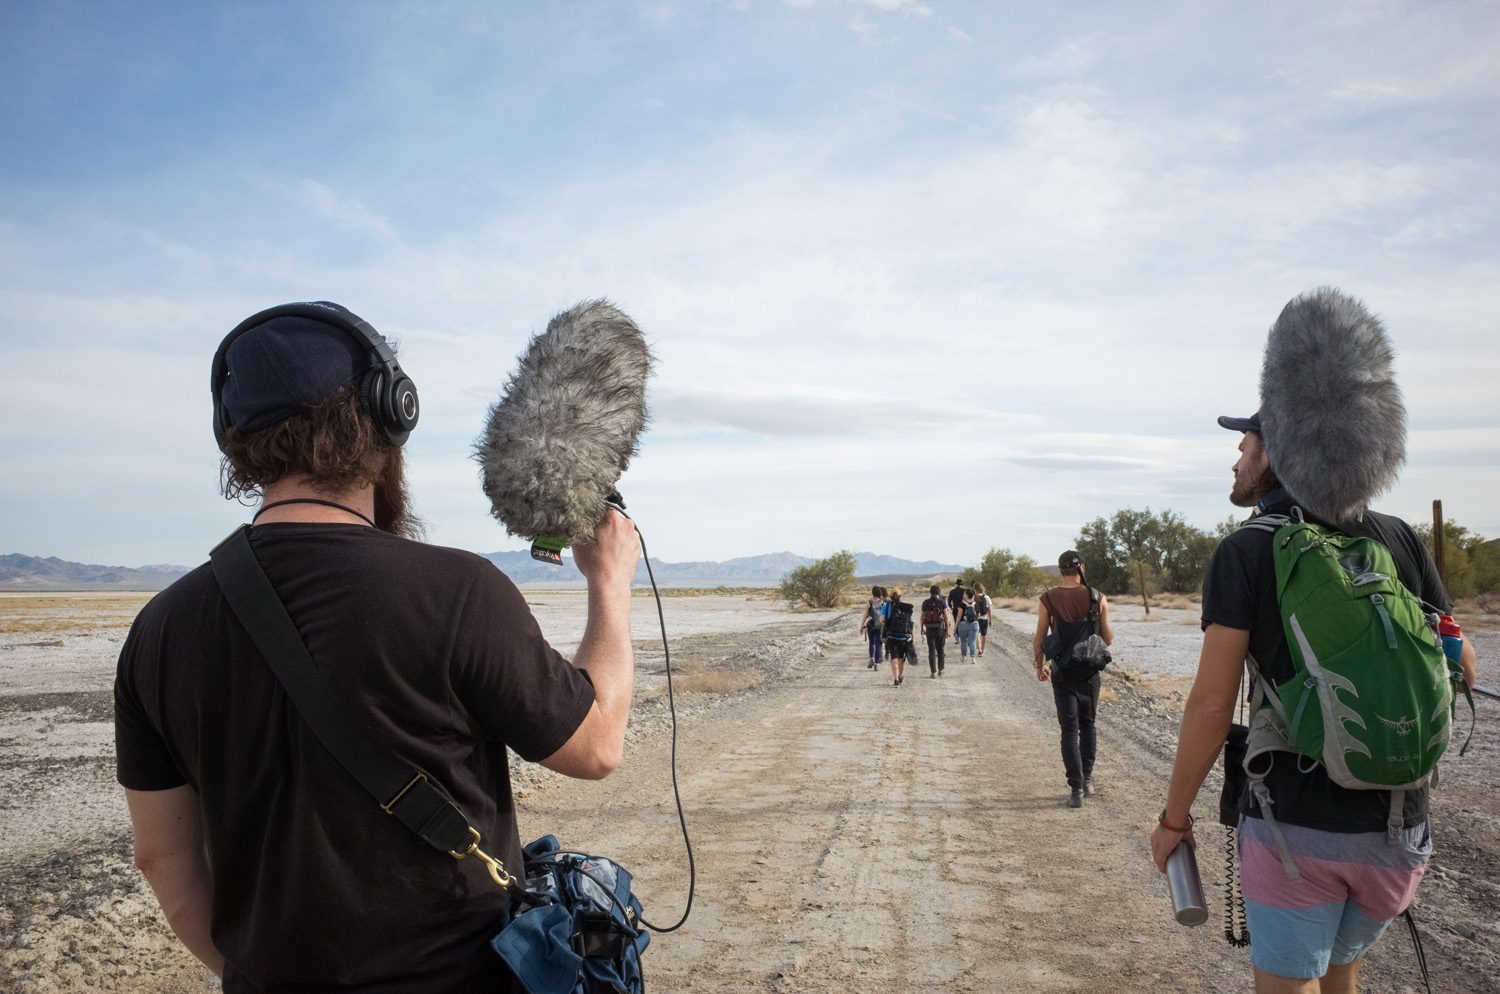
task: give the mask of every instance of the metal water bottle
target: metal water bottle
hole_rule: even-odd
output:
[[[1193,845],[1184,839],[1173,851],[1166,861],[1166,871],[1171,893],[1176,921],[1180,924],[1188,926],[1202,925],[1209,917]]]

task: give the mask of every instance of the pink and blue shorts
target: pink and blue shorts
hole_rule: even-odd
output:
[[[1410,905],[1433,852],[1427,823],[1405,830],[1399,845],[1387,845],[1386,832],[1338,833],[1285,824],[1279,825],[1301,878],[1293,881],[1287,874],[1269,824],[1262,819],[1242,817],[1239,826],[1239,852],[1247,920],[1251,936],[1250,960],[1257,969],[1282,977],[1309,979],[1323,976],[1330,964],[1347,964],[1364,955],[1394,919]]]

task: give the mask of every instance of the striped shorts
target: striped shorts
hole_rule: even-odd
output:
[[[1405,830],[1400,845],[1388,846],[1385,832],[1338,833],[1285,824],[1279,825],[1301,879],[1288,878],[1270,825],[1261,818],[1240,818],[1239,851],[1248,925],[1252,939],[1250,959],[1255,967],[1277,976],[1306,979],[1322,977],[1330,963],[1345,964],[1361,957],[1383,933],[1387,925],[1410,905],[1433,851],[1427,823]]]

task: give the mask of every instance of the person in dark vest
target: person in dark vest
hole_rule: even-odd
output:
[[[632,692],[631,581],[641,547],[632,523],[611,510],[591,543],[573,548],[589,592],[582,640],[571,663],[548,645],[519,590],[492,563],[470,552],[424,544],[408,507],[401,444],[417,419],[414,386],[393,406],[382,389],[407,380],[371,327],[340,306],[323,303],[282,306],[253,316],[226,338],[214,375],[215,425],[226,497],[260,497],[249,544],[315,662],[392,752],[439,782],[476,830],[484,851],[520,876],[522,855],[508,769],[508,751],[570,777],[602,779],[620,763]],[[179,940],[235,994],[275,990],[489,994],[522,989],[488,944],[511,901],[477,858],[454,859],[429,847],[377,803],[323,746],[233,613],[208,564],[181,577],[140,611],[121,651],[114,688],[117,771],[134,831],[135,858]]]
[[[1067,804],[1070,808],[1081,808],[1084,798],[1095,793],[1093,775],[1097,751],[1096,715],[1102,679],[1098,672],[1082,676],[1058,670],[1044,654],[1043,646],[1047,636],[1061,634],[1062,624],[1087,620],[1091,609],[1091,592],[1085,581],[1083,560],[1075,550],[1062,553],[1057,562],[1062,583],[1041,595],[1038,607],[1038,619],[1033,641],[1033,653],[1037,680],[1051,682],[1060,730],[1060,744],[1066,779],[1070,792]],[[1113,633],[1109,618],[1107,599],[1101,592],[1098,596],[1097,634],[1108,644],[1113,643]]]

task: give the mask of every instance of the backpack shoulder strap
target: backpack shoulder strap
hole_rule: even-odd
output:
[[[380,745],[354,712],[338,699],[325,672],[317,667],[288,612],[255,556],[249,541],[249,525],[238,528],[212,551],[210,559],[214,576],[233,612],[316,737],[353,778],[390,814],[432,847],[458,858],[477,852],[487,864],[496,882],[508,888],[516,883],[500,865],[477,848],[481,837],[459,810],[424,772],[402,762]]]
[[[1238,529],[1249,529],[1266,531],[1273,533],[1285,526],[1292,523],[1294,519],[1290,516],[1278,514],[1264,514],[1249,518],[1238,526]],[[1300,513],[1297,519],[1300,520]]]

